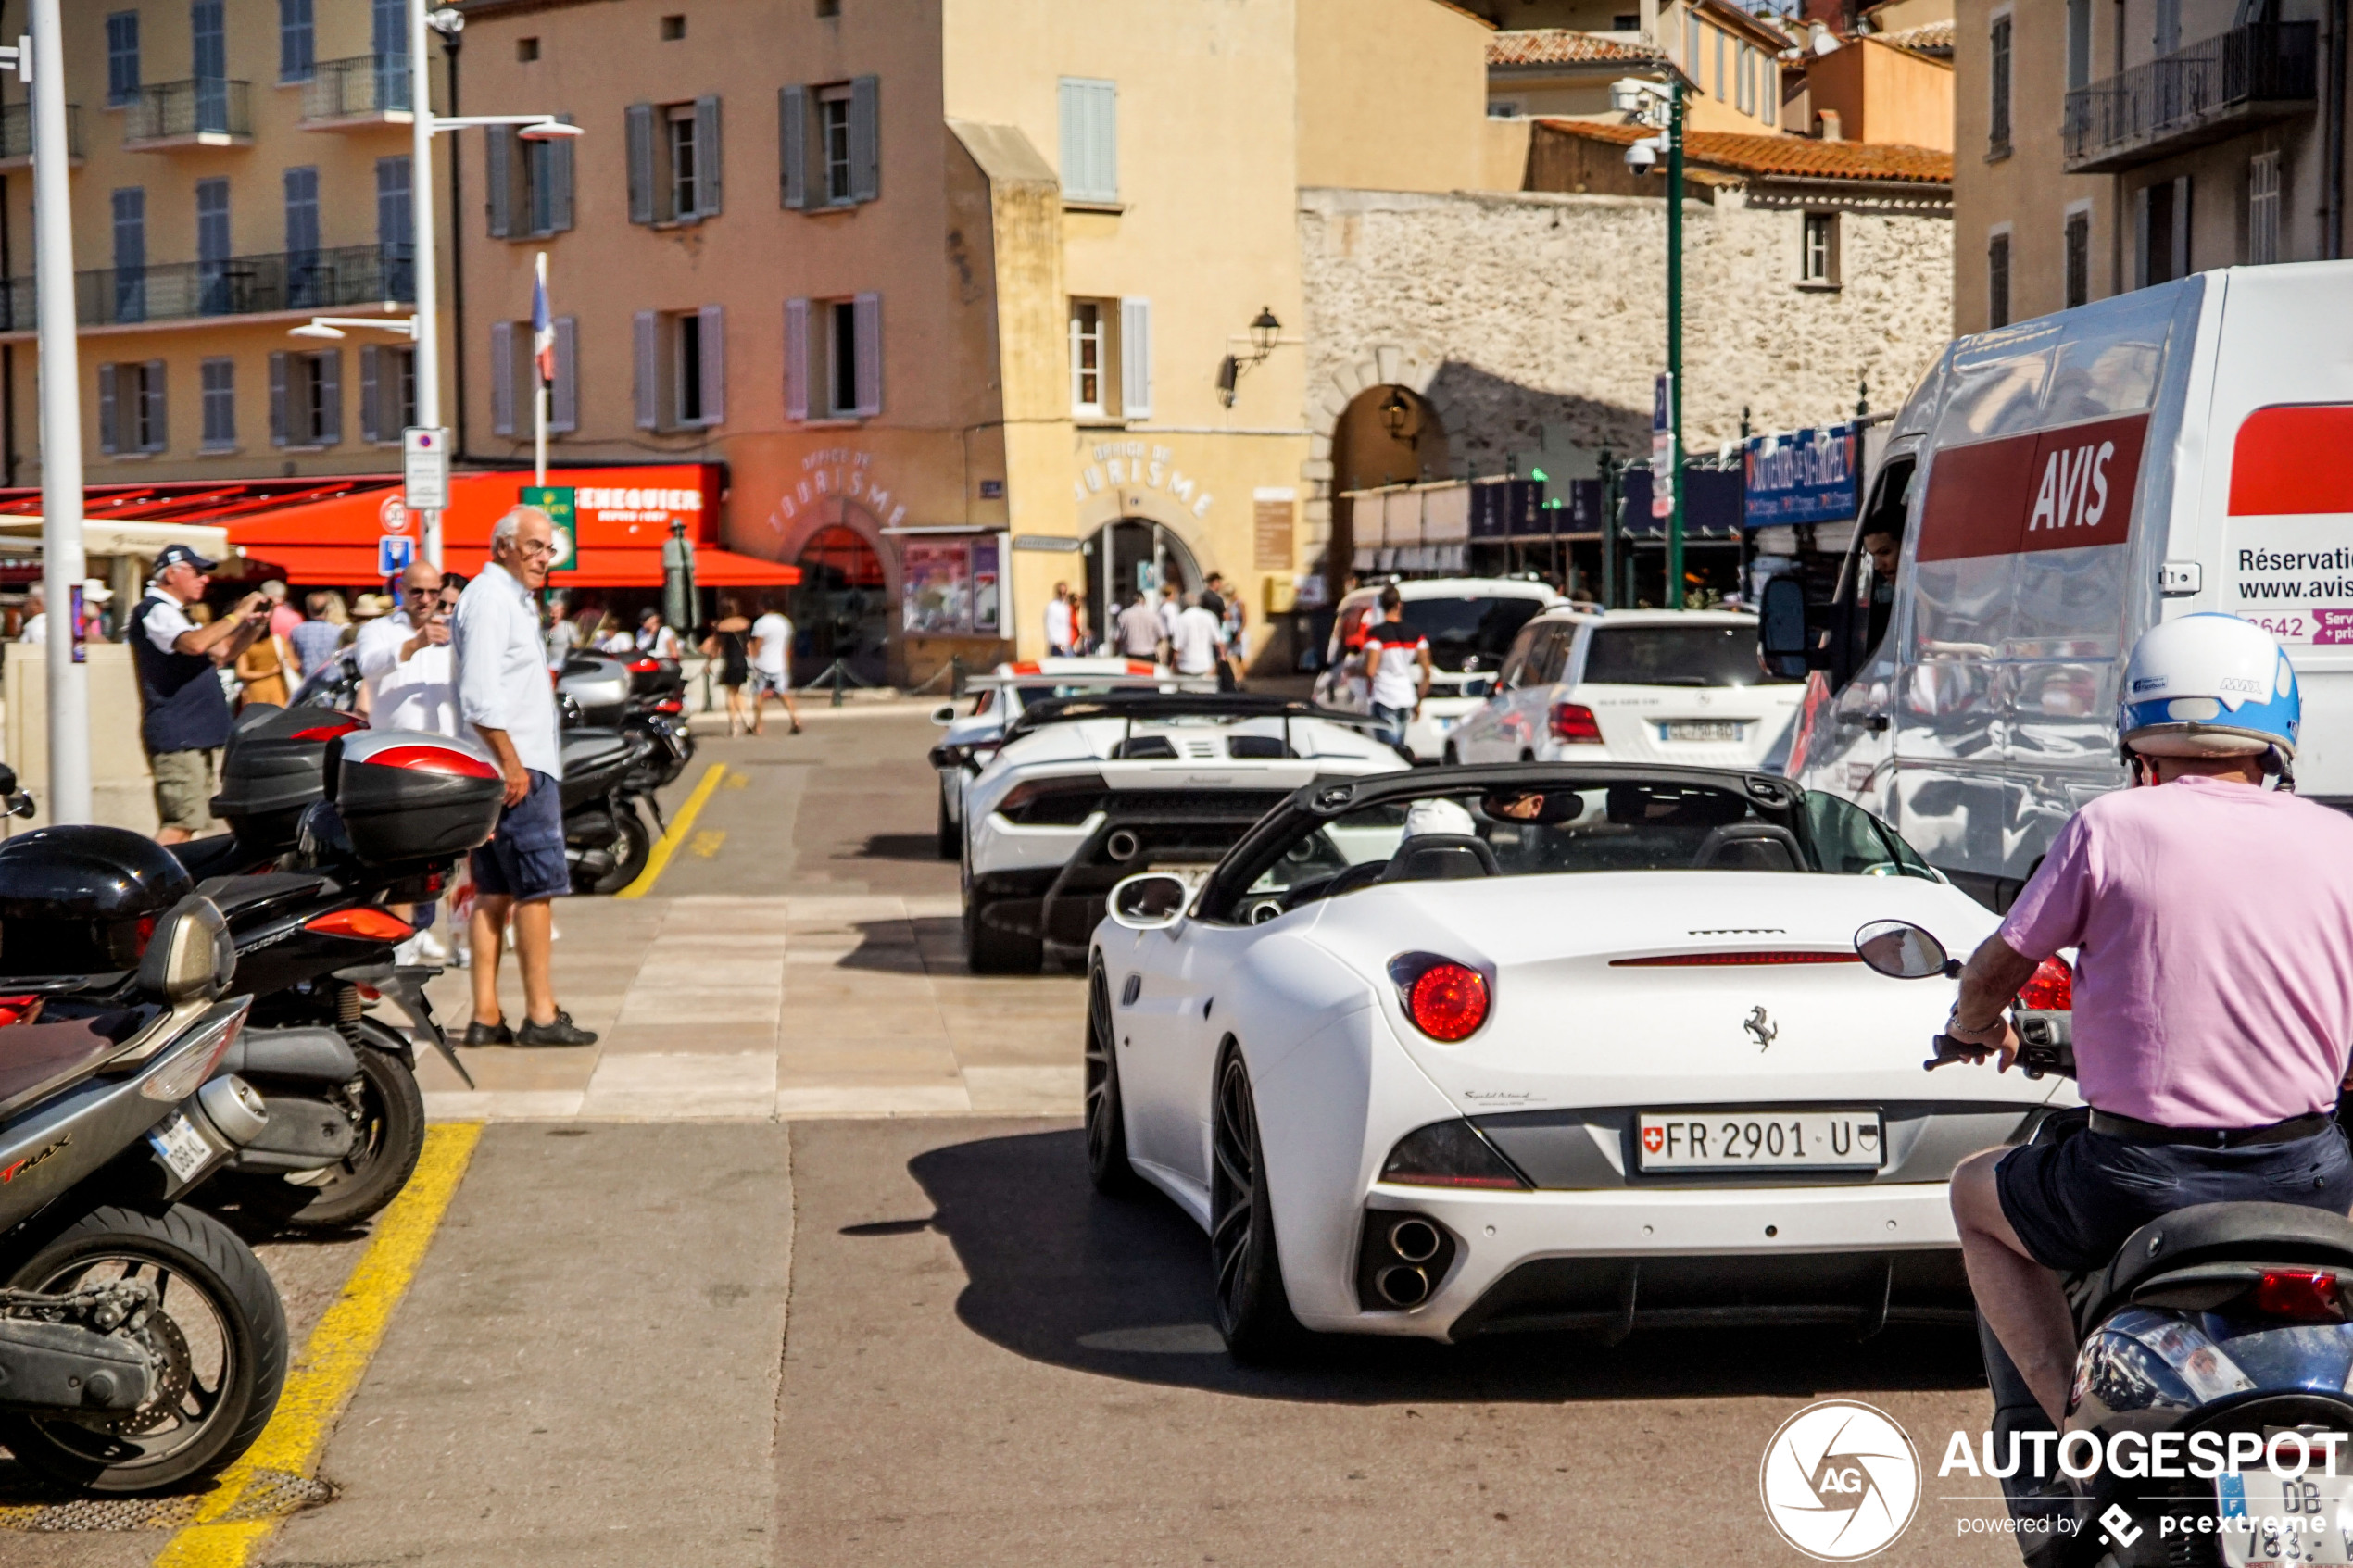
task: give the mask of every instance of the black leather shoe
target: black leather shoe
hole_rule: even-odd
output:
[[[552,1022],[543,1024],[526,1020],[514,1034],[514,1044],[522,1047],[574,1047],[594,1045],[598,1037],[598,1033],[583,1030],[574,1025],[568,1013],[560,1010]]]
[[[470,1022],[462,1043],[468,1047],[510,1046],[515,1043],[514,1034],[503,1021],[487,1025],[477,1022]]]

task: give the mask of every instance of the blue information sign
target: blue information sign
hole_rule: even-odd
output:
[[[378,576],[389,580],[404,572],[414,561],[415,541],[408,535],[383,535],[378,539],[379,556]]]
[[[1745,452],[1744,525],[1748,528],[1849,520],[1859,514],[1861,482],[1857,429],[1849,423],[1816,430],[1801,430],[1793,433],[1750,438]]]

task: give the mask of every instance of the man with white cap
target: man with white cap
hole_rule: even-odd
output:
[[[214,563],[183,544],[171,544],[157,555],[148,592],[130,614],[130,643],[143,702],[142,739],[150,759],[162,844],[185,841],[211,823],[209,806],[219,753],[229,738],[232,716],[219,674],[266,632],[271,602],[259,592],[245,594],[230,612],[201,627],[191,621],[184,607],[202,599]]]

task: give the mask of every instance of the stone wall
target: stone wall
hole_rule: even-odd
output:
[[[1547,432],[1585,452],[1647,453],[1653,382],[1665,357],[1665,203],[1654,198],[1573,194],[1438,194],[1315,189],[1300,193],[1312,458],[1304,565],[1328,536],[1331,433],[1350,399],[1387,382],[1413,387],[1436,408],[1458,473],[1501,473],[1508,455],[1545,447]],[[1835,420],[1853,412],[1859,378],[1869,376],[1873,408],[1894,408],[1949,335],[1951,220],[1940,202],[1814,189],[1797,192],[1730,188],[1684,207],[1686,448],[1702,454],[1738,435],[1744,405],[1759,433]],[[1827,291],[1798,286],[1802,199],[1841,208],[1842,287]]]

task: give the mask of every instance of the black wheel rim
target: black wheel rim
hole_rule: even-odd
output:
[[[1239,1057],[1228,1057],[1220,1073],[1213,1138],[1211,1241],[1218,1305],[1227,1324],[1241,1320],[1254,1227],[1254,1179],[1258,1150],[1255,1121],[1247,1072]]]
[[[1084,1108],[1088,1151],[1091,1168],[1100,1173],[1107,1166],[1119,1110],[1117,1102],[1113,1026],[1105,975],[1099,967],[1092,973],[1085,1051],[1085,1092]]]
[[[83,1460],[131,1472],[162,1467],[207,1437],[225,1412],[233,1421],[239,1413],[227,1397],[243,1376],[243,1360],[233,1324],[234,1305],[216,1298],[200,1276],[175,1272],[170,1263],[137,1251],[113,1248],[78,1258],[31,1288],[59,1295],[81,1286],[117,1279],[145,1281],[158,1291],[157,1321],[148,1331],[151,1348],[160,1353],[164,1364],[156,1390],[138,1411],[111,1415],[37,1416],[34,1424],[53,1445]]]
[[[340,1161],[327,1168],[319,1178],[296,1184],[321,1196],[341,1192],[365,1178],[384,1153],[389,1118],[381,1088],[372,1075],[363,1070],[357,1082],[359,1108],[353,1148]]]

